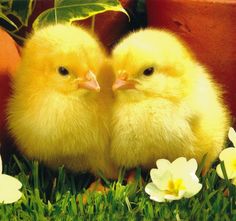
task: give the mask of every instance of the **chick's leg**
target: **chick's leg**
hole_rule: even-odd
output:
[[[108,192],[109,190],[109,188],[105,187],[102,183],[100,179],[97,180],[90,184],[90,185],[87,190],[85,194],[83,194],[83,204],[86,204],[87,202],[87,195],[93,192],[98,192],[103,193],[103,194]]]
[[[102,184],[102,183],[100,179],[97,180],[90,184],[89,189],[88,187],[87,191],[92,192],[96,191],[99,192],[105,193],[110,189],[106,187]]]
[[[140,180],[138,179],[141,179],[141,183],[143,186],[144,182],[142,175],[141,176],[140,178],[136,178],[138,177],[137,175],[137,171],[134,169],[133,169],[129,171],[126,177],[127,183],[128,184],[133,184],[138,181],[139,182]]]
[[[136,172],[133,168],[133,170],[130,170],[127,175],[127,184],[131,184],[135,182],[136,178]]]

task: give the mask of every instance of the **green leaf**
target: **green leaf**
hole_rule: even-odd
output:
[[[35,4],[34,0],[21,0],[23,1],[17,0],[13,0],[12,3],[10,11],[10,14],[12,14],[17,17],[22,24],[26,26],[28,25],[28,21],[30,16],[31,15]]]
[[[17,29],[18,28],[15,23],[10,20],[5,14],[0,11],[0,18],[4,20],[11,25]]]
[[[38,16],[35,20],[33,24],[33,29],[37,29],[44,26],[49,24],[64,23],[69,23],[69,24],[76,20],[82,20],[100,13],[107,11],[117,11],[125,13],[128,17],[127,13],[118,0],[86,0],[88,1],[82,0],[55,0],[55,3],[54,8],[51,8],[45,11]]]
[[[197,176],[200,177],[200,175],[205,165],[206,160],[207,156],[207,154],[205,154],[202,158],[197,170],[196,173]]]

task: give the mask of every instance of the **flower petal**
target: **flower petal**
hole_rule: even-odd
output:
[[[158,169],[151,169],[150,174],[151,179],[154,184],[156,185],[157,184],[159,179],[162,175],[162,174],[164,171],[163,172]]]
[[[145,188],[145,192],[150,195],[150,199],[151,199],[158,202],[163,202],[165,201],[164,197],[165,193],[164,192],[159,190],[155,185],[154,183],[151,183],[147,184]]]
[[[0,202],[3,203],[7,204],[8,203],[12,203],[20,199],[20,198],[22,194],[19,190],[22,186],[21,182],[15,178],[8,175],[2,174],[0,176]]]
[[[166,170],[167,171],[160,171],[157,169],[158,170],[152,169],[150,173],[151,178],[153,182],[156,186],[158,189],[162,190],[166,190],[169,180],[172,178],[170,171]]]
[[[231,126],[228,133],[228,136],[231,142],[233,143],[234,147],[236,147],[236,132],[235,131]]]
[[[190,182],[192,183],[188,183],[186,190],[186,193],[185,191],[184,196],[185,198],[189,198],[197,194],[202,188],[202,184],[194,182]]]
[[[193,174],[193,176],[196,172],[198,165],[197,166],[197,161],[194,159],[193,158],[188,161],[184,158],[181,157],[176,159],[171,166],[171,170],[174,179],[181,178],[187,174]],[[198,178],[195,176],[197,178],[196,180],[198,183]]]
[[[225,167],[225,168],[227,175],[228,179],[236,178],[236,169],[232,162],[224,161]],[[223,171],[222,171],[220,163],[218,166],[217,164],[216,170],[217,174],[223,179],[224,179]]]
[[[190,174],[191,178],[193,181],[193,182],[198,183],[199,181],[199,179],[196,174],[191,172]]]
[[[236,177],[236,148],[232,147],[231,148],[227,148],[222,151],[219,156],[220,160],[223,161],[224,161],[225,168],[228,178],[231,179]],[[222,178],[224,178],[222,170],[220,165],[218,165],[216,169],[218,175]]]
[[[156,164],[158,169],[163,170],[164,169],[165,170],[169,168],[171,164],[170,161],[169,161],[165,159],[160,159],[156,161]]]
[[[150,195],[154,195],[156,191],[157,188],[156,188],[155,184],[151,182],[152,183],[148,183],[145,188],[145,192]]]
[[[174,177],[174,179],[180,178],[182,174],[190,173],[189,172],[191,171],[188,168],[188,166],[186,158],[182,157],[181,157],[179,158],[178,158],[174,161],[172,162],[171,167],[171,172]]]
[[[236,178],[235,178],[232,180],[232,184],[235,185],[236,185]]]
[[[220,178],[224,179],[224,176],[222,171],[221,166],[219,163],[216,168],[216,171],[219,177],[222,177]]]
[[[5,174],[1,174],[0,177],[0,190],[11,189],[15,189],[19,190],[22,186],[21,182],[17,179],[11,176]]]
[[[227,149],[222,150],[219,156],[220,160],[222,161],[226,160],[230,160],[230,161],[234,159],[236,159],[236,148],[232,147],[228,148],[225,148]]]
[[[187,164],[187,159],[184,157],[180,157],[178,158],[173,161],[171,166],[174,167],[182,167],[182,168],[186,166]]]
[[[22,194],[19,190],[13,190],[15,191],[6,190],[8,191],[4,190],[6,191],[0,191],[0,203],[8,204],[11,203],[18,201],[21,198]]]
[[[236,178],[236,165],[235,167],[234,163],[230,162],[232,163],[226,163],[225,166],[226,172],[229,179]]]
[[[191,159],[187,162],[189,171],[193,173],[196,173],[198,166],[196,159],[193,158]]]

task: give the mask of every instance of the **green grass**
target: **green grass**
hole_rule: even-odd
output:
[[[22,190],[23,196],[19,201],[13,204],[5,205],[0,205],[0,220],[27,220],[54,220],[58,221],[63,220],[67,221],[72,220],[113,220],[195,220],[211,220],[218,221],[227,220],[229,221],[236,220],[236,188],[231,183],[221,179],[217,176],[215,169],[211,169],[206,176],[200,178],[203,188],[197,195],[189,199],[183,199],[179,201],[174,201],[170,203],[159,203],[151,201],[148,196],[144,191],[144,187],[149,180],[146,180],[142,186],[140,169],[137,169],[137,181],[133,184],[126,185],[123,179],[124,175],[123,170],[118,181],[111,181],[105,180],[105,183],[111,188],[107,194],[95,193],[89,193],[87,196],[87,204],[82,204],[82,197],[88,186],[93,180],[92,176],[88,174],[72,174],[61,168],[54,172],[35,161],[28,161],[20,156],[12,156],[9,161],[4,163],[4,173],[17,177],[23,184]],[[224,197],[224,191],[229,188],[229,197]]]

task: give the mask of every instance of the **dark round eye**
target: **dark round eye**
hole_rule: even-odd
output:
[[[61,66],[58,68],[58,72],[62,75],[64,76],[69,74],[68,68],[67,70],[65,67]]]
[[[153,74],[154,72],[154,67],[150,67],[146,69],[143,71],[143,73],[145,76],[149,76]]]

